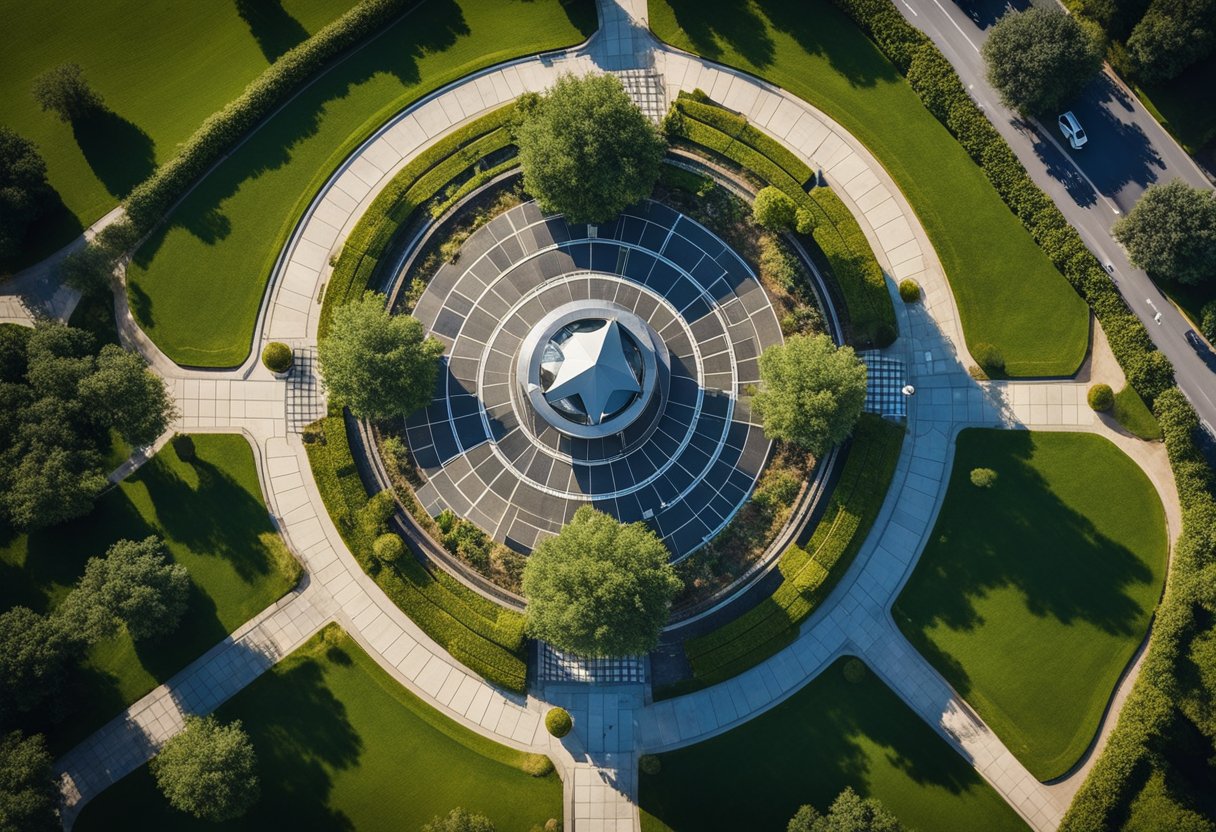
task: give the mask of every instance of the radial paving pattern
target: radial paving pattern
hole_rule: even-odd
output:
[[[587,502],[625,521],[648,520],[677,559],[691,552],[721,529],[747,497],[767,459],[769,444],[739,393],[758,380],[758,354],[782,336],[765,291],[735,253],[702,226],[657,203],[647,203],[603,227],[571,226],[559,217],[546,217],[530,202],[495,219],[468,239],[457,261],[436,273],[414,313],[449,348],[433,404],[408,422],[408,442],[428,482],[418,493],[432,513],[446,506],[519,551],[530,551],[541,536],[558,531]],[[586,440],[564,435],[536,415],[516,381],[516,359],[526,335],[552,310],[585,299],[635,313],[657,333],[669,353],[670,371],[663,394],[652,397],[642,415],[618,436]]]

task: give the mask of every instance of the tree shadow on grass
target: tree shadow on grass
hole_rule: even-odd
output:
[[[113,197],[122,198],[153,172],[156,166],[153,140],[141,128],[107,108],[98,108],[86,117],[73,121],[72,126],[75,139],[91,169]]]
[[[272,63],[279,57],[308,38],[309,34],[303,26],[283,9],[281,0],[235,0],[237,13],[246,24],[268,62]]]
[[[809,12],[805,5],[787,0],[756,0],[757,5],[775,29],[791,36],[806,53],[824,57],[834,70],[844,76],[853,86],[868,87],[879,81],[895,82],[901,78],[895,67],[886,60],[858,27],[843,12],[827,3],[817,4],[817,13]]]
[[[572,25],[574,25],[585,38],[594,34],[598,27],[598,16],[594,0],[559,0],[559,4]],[[524,0],[529,3],[532,0]]]
[[[752,5],[744,0],[668,0],[677,23],[687,36],[694,50],[705,57],[714,60],[721,60],[725,49],[733,49],[748,62],[759,69],[767,68],[774,60],[775,47],[765,21]]]

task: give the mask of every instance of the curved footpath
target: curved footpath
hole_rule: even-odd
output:
[[[954,301],[941,267],[914,213],[876,159],[828,117],[778,88],[656,43],[645,26],[645,0],[599,0],[601,30],[582,48],[512,62],[463,79],[413,104],[363,144],[325,185],[300,223],[276,267],[258,323],[259,340],[243,368],[225,372],[186,371],[165,358],[132,322],[123,297],[116,298],[120,332],[169,382],[182,415],[175,430],[245,433],[255,448],[265,499],[285,539],[306,570],[302,584],[59,760],[67,829],[87,800],[149,759],[182,725],[184,714],[210,712],[330,621],[338,621],[392,676],[443,714],[506,746],[551,754],[563,774],[567,830],[637,830],[636,756],[700,741],[740,724],[788,698],[842,653],[858,654],[917,712],[964,756],[1036,830],[1054,830],[1089,766],[1050,786],[1036,781],[895,627],[888,611],[914,566],[946,490],[955,434],[966,426],[995,426],[1094,431],[1112,439],[1145,469],[1163,497],[1172,538],[1178,530],[1177,498],[1162,447],[1129,439],[1095,416],[1084,401],[1090,378],[1118,384],[1122,378],[1099,332],[1087,374],[1067,382],[977,384],[971,377]],[[561,72],[632,70],[669,100],[679,91],[700,87],[726,106],[737,109],[823,173],[858,218],[892,282],[913,277],[924,289],[924,302],[909,307],[897,302],[901,337],[888,352],[903,361],[918,391],[909,404],[908,435],[881,515],[845,578],[788,648],[735,679],[696,693],[647,706],[643,686],[544,686],[539,698],[505,694],[467,670],[424,634],[365,574],[338,535],[315,486],[299,431],[325,411],[313,364],[321,290],[329,276],[328,262],[375,196],[421,149],[459,125],[527,91],[543,91]],[[257,360],[261,345],[269,340],[287,341],[301,358],[289,381],[274,380]],[[549,704],[563,704],[574,713],[576,731],[561,744],[548,736],[541,718]],[[1093,762],[1135,672],[1128,673],[1087,761]]]

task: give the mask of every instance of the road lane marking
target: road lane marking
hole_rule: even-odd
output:
[[[1121,211],[1116,204],[1101,191],[1079,165],[1071,154],[1069,154],[1042,122],[1037,119],[1032,120],[1038,133],[1042,135],[1055,146],[1069,163],[1102,200],[1106,202],[1115,215],[1121,215]]]
[[[971,39],[964,30],[942,5],[938,0],[934,0],[935,5],[939,8],[951,23],[963,37],[973,48],[977,53],[981,50]]]

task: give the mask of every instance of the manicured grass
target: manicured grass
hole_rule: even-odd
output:
[[[823,810],[846,785],[864,796],[875,796],[909,828],[937,832],[1026,829],[1018,816],[968,763],[868,670],[860,682],[848,682],[841,669],[847,660],[842,658],[791,698],[774,709],[718,737],[690,747],[659,755],[662,769],[658,775],[639,775],[643,832],[710,830],[781,830],[800,805],[810,803]]]
[[[36,143],[47,164],[49,180],[62,199],[62,206],[33,229],[22,259],[27,265],[54,251],[111,208],[155,167],[174,155],[177,144],[187,138],[205,118],[231,100],[278,55],[310,36],[354,4],[355,0],[284,0],[280,3],[167,3],[144,0],[112,0],[102,3],[72,0],[50,4],[0,0],[0,18],[5,21],[0,43],[0,121]],[[91,86],[100,93],[113,115],[74,127],[41,110],[30,94],[33,78],[63,61],[80,63]]]
[[[258,754],[262,798],[244,818],[227,824],[203,823],[168,807],[145,765],[88,804],[75,825],[77,830],[150,829],[197,830],[231,829],[376,830],[414,832],[433,817],[458,806],[488,816],[499,830],[524,830],[562,815],[562,786],[555,773],[533,778],[522,771],[530,756],[498,745],[442,716],[393,680],[337,625],[331,625],[219,709],[221,720],[241,719]]]
[[[65,720],[49,728],[52,749],[61,753],[204,652],[289,590],[296,582],[300,569],[272,526],[260,491],[252,452],[244,437],[235,435],[194,435],[197,459],[191,464],[181,462],[170,445],[98,502],[93,512],[82,519],[28,535],[0,531],[0,610],[21,604],[42,612],[55,608],[79,577],[88,557],[101,556],[118,538],[141,539],[153,533],[165,539],[172,558],[188,568],[194,586],[187,611],[178,630],[160,642],[137,645],[124,632],[91,648],[79,686],[68,694],[73,703]]]
[[[744,3],[733,0],[650,0],[651,28],[665,41],[760,76],[788,90],[829,114],[869,147],[896,180],[924,226],[951,281],[968,345],[990,342],[1003,350],[1008,374],[1015,376],[1071,375],[1086,355],[1089,316],[1084,303],[1046,258],[964,150],[923,105],[898,72],[854,24],[826,0],[766,0]]]
[[[1144,636],[1162,590],[1167,557],[1164,511],[1151,482],[1135,463],[1110,442],[1092,434],[971,429],[959,434],[950,483],[939,518],[916,568],[893,610],[901,629],[959,691],[1033,775],[1044,781],[1062,774],[1074,764],[1092,740],[1115,683]],[[971,485],[969,472],[979,466],[997,471],[996,485],[986,489]]]
[[[1132,386],[1126,385],[1115,396],[1113,414],[1118,423],[1134,435],[1145,440],[1159,440],[1163,435],[1159,424],[1146,404]]]
[[[138,251],[127,275],[132,310],[140,325],[169,357],[181,364],[218,367],[239,365],[248,354],[257,313],[273,263],[303,210],[329,175],[361,140],[411,101],[470,72],[518,56],[578,43],[588,35],[590,0],[527,2],[523,0],[427,0],[352,56],[337,65],[276,114],[204,180],[170,215],[169,222]]]

